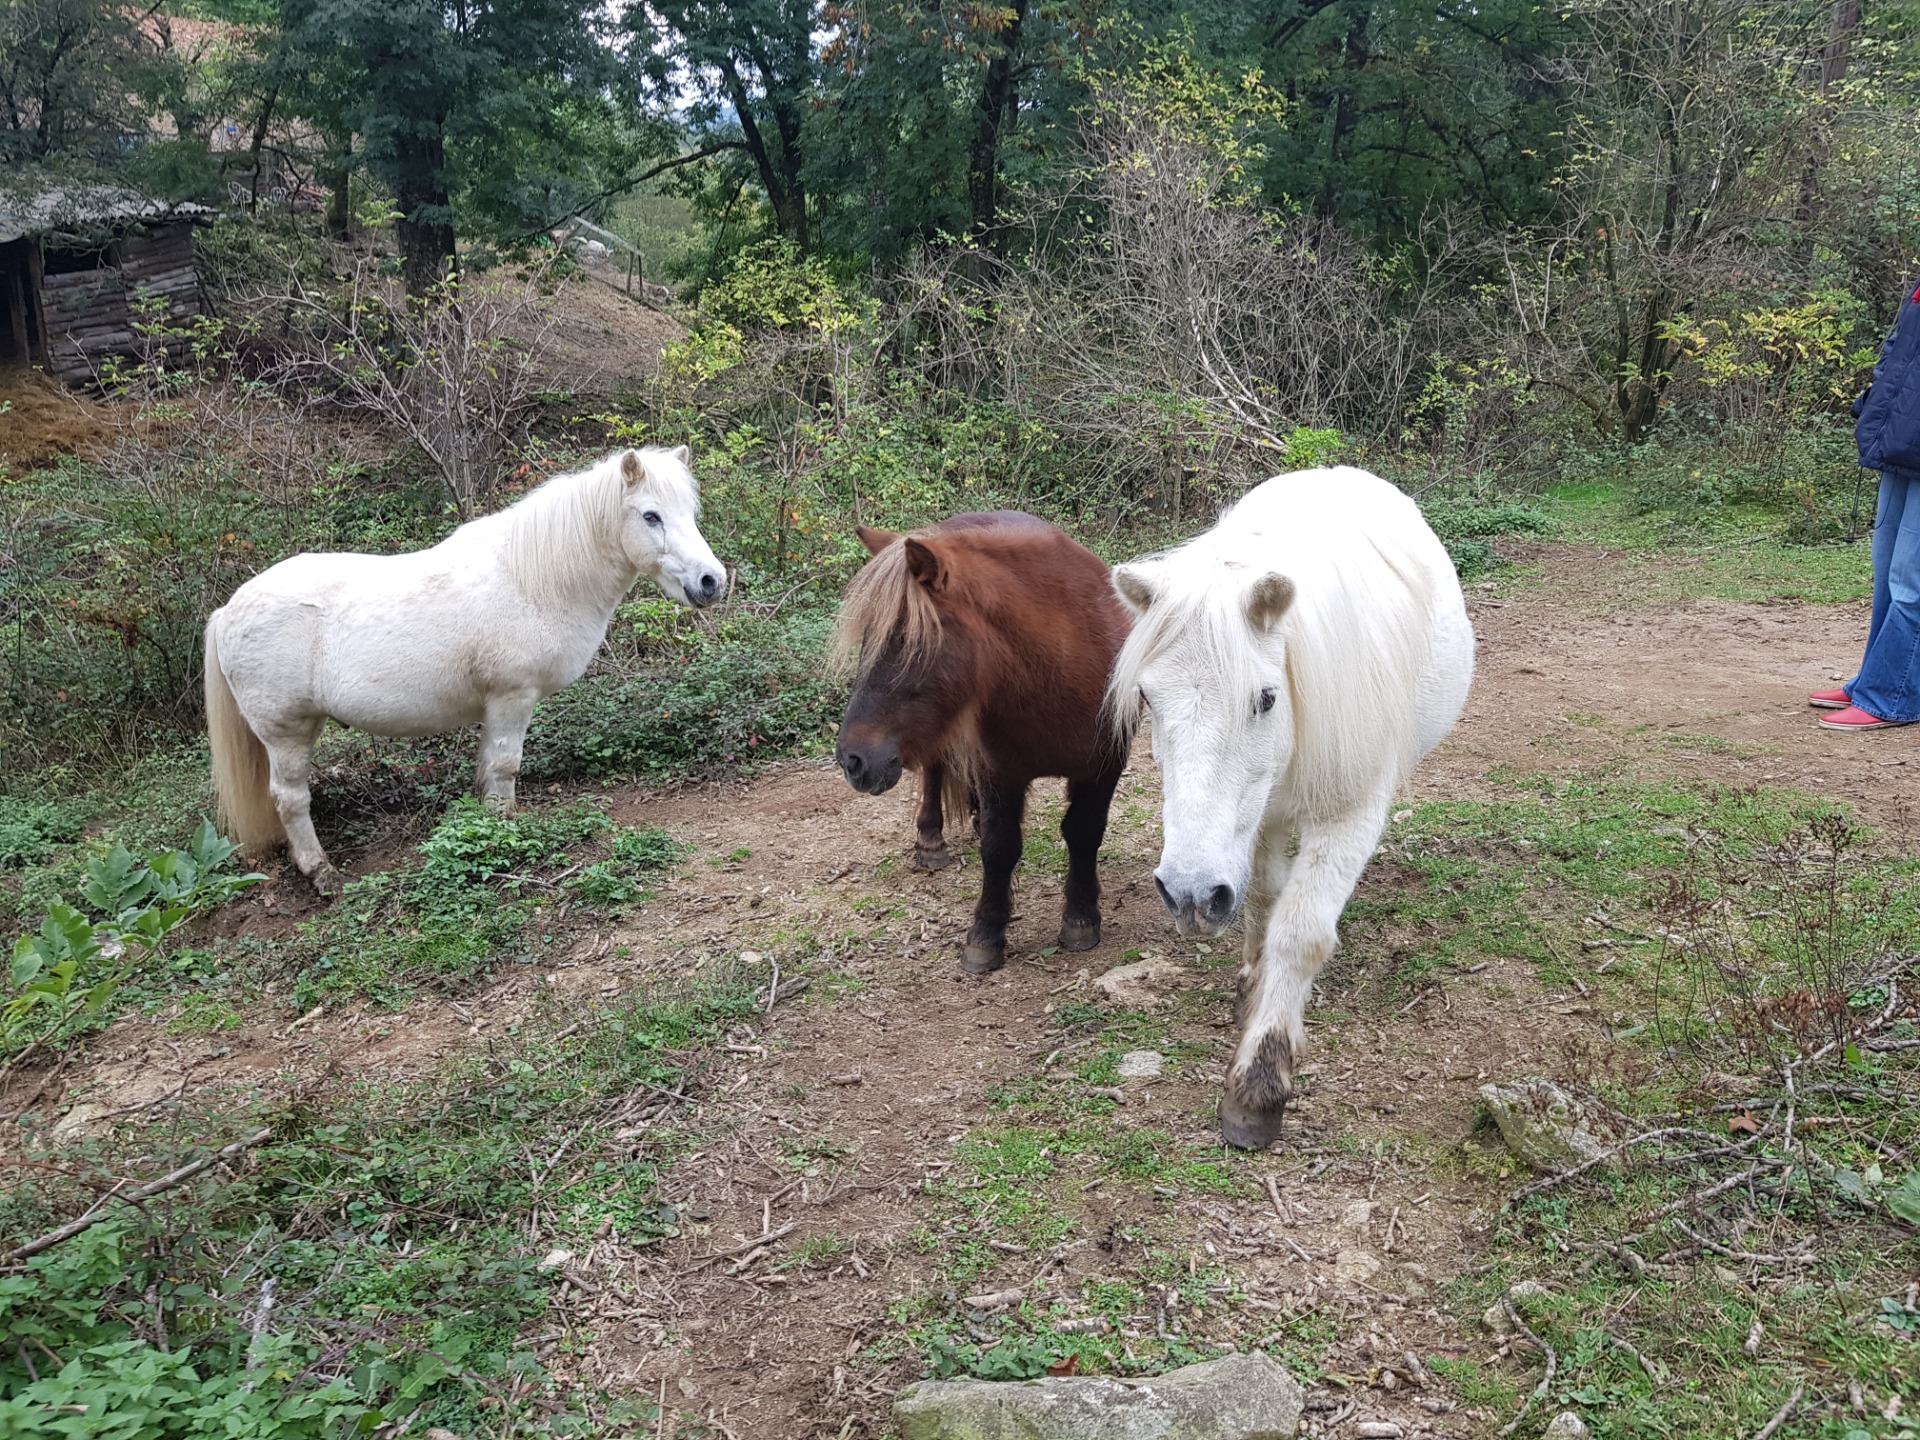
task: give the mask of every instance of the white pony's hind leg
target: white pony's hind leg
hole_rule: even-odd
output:
[[[524,741],[538,697],[536,693],[529,691],[490,697],[486,706],[476,769],[476,790],[480,798],[491,808],[503,814],[512,813],[516,803],[516,783],[522,762]]]
[[[1305,1052],[1304,1011],[1315,979],[1336,949],[1338,920],[1373,853],[1385,825],[1390,796],[1381,795],[1334,823],[1302,825],[1298,852],[1283,889],[1270,906],[1259,956],[1243,1008],[1243,1027],[1218,1112],[1224,1140],[1246,1148],[1263,1148],[1279,1137],[1285,1105],[1292,1097],[1295,1067]]]
[[[288,840],[289,852],[297,867],[323,896],[339,893],[341,880],[321,846],[311,820],[311,755],[325,720],[317,718],[310,721],[293,721],[274,726],[260,736],[268,754],[270,790]]]

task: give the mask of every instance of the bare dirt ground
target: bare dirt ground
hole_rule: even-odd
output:
[[[629,296],[600,279],[582,276],[559,286],[552,297],[551,353],[545,363],[560,383],[573,392],[604,393],[658,369],[662,347],[685,336],[685,328],[669,314]]]
[[[639,1250],[608,1234],[579,1256],[540,1347],[554,1369],[668,1407],[733,1437],[879,1436],[895,1389],[921,1372],[894,1307],[941,1290],[934,1237],[953,1219],[956,1145],[968,1134],[1011,1123],[1001,1098],[1010,1085],[1065,1109],[1084,1089],[1058,1007],[1097,998],[1091,981],[1132,950],[1176,963],[1162,1003],[1169,1063],[1158,1079],[1129,1081],[1111,1126],[1163,1132],[1176,1150],[1204,1150],[1229,1036],[1233,936],[1204,947],[1175,937],[1150,884],[1158,843],[1157,781],[1143,747],[1119,795],[1104,861],[1106,939],[1091,955],[1048,954],[1058,923],[1060,873],[1030,844],[1004,973],[964,978],[953,963],[978,884],[973,858],[936,876],[910,872],[912,785],[877,800],[854,793],[827,762],[790,762],[750,782],[615,794],[615,819],[664,826],[701,849],[645,906],[575,936],[543,974],[521,970],[458,1005],[424,998],[400,1015],[351,1008],[206,1039],[166,1040],[151,1022],[123,1022],[94,1041],[92,1069],[70,1071],[46,1102],[48,1118],[76,1105],[82,1125],[188,1090],[294,1083],[326,1066],[390,1076],[430,1067],[550,997],[578,1006],[720,965],[804,965],[812,988],[778,1005],[700,1076],[678,1121],[688,1136],[661,1192],[695,1220],[678,1238]],[[1425,1390],[1379,1388],[1380,1367],[1406,1350],[1484,1358],[1492,1345],[1474,1317],[1451,1314],[1439,1286],[1479,1265],[1502,1192],[1456,1160],[1472,1147],[1479,1084],[1551,1067],[1570,1039],[1600,1039],[1605,1019],[1581,995],[1544,993],[1525,959],[1442,973],[1410,998],[1392,987],[1393,961],[1378,948],[1337,958],[1308,1017],[1316,1048],[1287,1137],[1233,1194],[1117,1180],[1055,1187],[1073,1224],[1060,1266],[1028,1293],[1070,1297],[1088,1280],[1137,1268],[1142,1241],[1227,1270],[1245,1301],[1175,1318],[1193,1334],[1246,1345],[1277,1320],[1316,1313],[1336,1323],[1328,1380],[1310,1390],[1309,1434],[1335,1434],[1350,1420],[1397,1420],[1408,1435],[1474,1435],[1490,1427],[1436,1380]],[[1413,777],[1412,797],[1481,798],[1498,772],[1610,771],[1639,780],[1787,786],[1845,799],[1892,838],[1909,833],[1920,796],[1920,728],[1854,737],[1819,731],[1803,693],[1848,670],[1865,632],[1865,608],[1693,602],[1634,608],[1629,577],[1604,555],[1560,549],[1542,554],[1543,581],[1474,590],[1480,674],[1460,729]],[[277,927],[309,905],[286,876],[231,908],[227,924]],[[1008,1250],[975,1286],[987,1292],[1031,1281],[1047,1256]],[[1384,853],[1363,882],[1362,897],[1387,898],[1404,876]],[[1048,788],[1028,835],[1058,823],[1058,795]]]

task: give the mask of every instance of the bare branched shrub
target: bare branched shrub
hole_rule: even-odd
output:
[[[296,290],[274,300],[287,319],[292,338],[268,366],[268,379],[367,415],[415,446],[434,464],[463,520],[480,512],[508,469],[508,461],[525,432],[541,382],[540,363],[548,348],[554,317],[539,275],[444,280],[425,298],[407,298],[398,282],[363,264],[342,293]]]
[[[922,258],[902,275],[890,314],[891,337],[933,383],[1003,399],[1052,428],[1081,470],[1104,477],[1114,499],[1149,498],[1185,510],[1196,486],[1224,485],[1230,493],[1277,470],[1290,433],[1303,425],[1376,435],[1394,425],[1412,375],[1424,364],[1429,293],[1325,221],[1276,218],[1259,207],[1244,170],[1257,149],[1246,137],[1245,92],[1229,94],[1176,57],[1161,55],[1126,76],[1100,76],[1083,132],[1085,155],[1074,184],[1063,194],[1035,198],[1026,243],[1011,262],[969,250]]]
[[[1824,817],[1751,855],[1738,854],[1711,836],[1695,842],[1687,869],[1670,881],[1656,908],[1661,922],[1654,980],[1654,1022],[1664,1044],[1704,1055],[1731,1047],[1749,1062],[1776,1063],[1827,1045],[1844,1044],[1886,997],[1868,983],[1910,939],[1896,903],[1883,889],[1856,882],[1862,836],[1848,820],[1837,814]]]
[[[1478,330],[1475,353],[1502,354],[1540,384],[1583,406],[1599,429],[1637,444],[1659,415],[1676,380],[1713,378],[1701,359],[1723,336],[1775,294],[1807,293],[1818,285],[1814,256],[1821,245],[1842,247],[1866,219],[1827,176],[1820,159],[1838,142],[1857,152],[1855,170],[1877,172],[1884,156],[1911,151],[1915,121],[1907,108],[1883,103],[1843,85],[1858,10],[1819,12],[1781,0],[1757,6],[1714,0],[1577,0],[1566,9],[1574,40],[1548,63],[1539,78],[1566,95],[1570,164],[1560,179],[1564,218],[1545,232],[1492,235],[1485,243],[1498,282],[1487,286],[1468,317]],[[1758,325],[1817,341],[1822,317],[1775,310]],[[1762,365],[1765,381],[1786,382],[1792,364]]]

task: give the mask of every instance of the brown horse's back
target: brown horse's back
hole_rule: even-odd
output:
[[[1052,525],[1023,511],[956,515],[924,533],[948,563],[948,591],[940,600],[944,621],[965,629],[976,651],[974,728],[979,742],[973,759],[1013,783],[1042,776],[1088,777],[1116,764],[1115,747],[1101,716],[1112,663],[1129,631],[1132,619],[1111,588],[1107,567],[1100,559]]]

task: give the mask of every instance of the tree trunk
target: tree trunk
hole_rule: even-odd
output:
[[[411,181],[396,188],[395,202],[402,214],[395,226],[402,262],[402,278],[408,296],[421,299],[450,274],[457,253],[450,200],[445,181],[446,160],[443,135],[436,126],[432,134],[411,142],[403,161],[403,171]]]
[[[1012,125],[1018,107],[1014,74],[1029,0],[1015,0],[1010,8],[1011,20],[1001,33],[1001,49],[989,64],[973,113],[974,127],[969,153],[968,187],[972,233],[977,242],[990,243],[996,252],[1004,253],[1006,237],[998,226],[998,185],[999,155],[1004,132]]]
[[[1861,0],[1832,0],[1827,38],[1820,57],[1817,107],[1810,148],[1803,167],[1796,210],[1796,265],[1802,285],[1810,283],[1815,249],[1824,211],[1824,173],[1832,145],[1832,106],[1834,93],[1843,82],[1849,66],[1854,38],[1861,24]]]
[[[752,100],[731,57],[720,69],[742,130],[742,134],[773,209],[778,230],[805,252],[809,244],[804,183],[801,178],[798,127],[776,110],[775,118],[781,153],[776,156],[752,109]]]
[[[416,208],[395,222],[395,231],[401,254],[403,283],[409,297],[423,298],[448,277],[456,251],[454,228],[450,222],[442,218],[417,218],[421,208]],[[422,208],[444,211],[447,207],[447,201],[442,197]]]
[[[319,168],[318,179],[329,190],[324,221],[325,233],[334,241],[345,242],[351,239],[351,216],[350,193],[352,166],[352,138],[350,133],[344,136],[323,135],[325,146],[324,157]]]
[[[261,188],[264,145],[267,137],[272,115],[277,103],[278,84],[269,89],[262,102],[251,139],[250,151],[252,164],[248,210],[250,214],[256,213]]]

